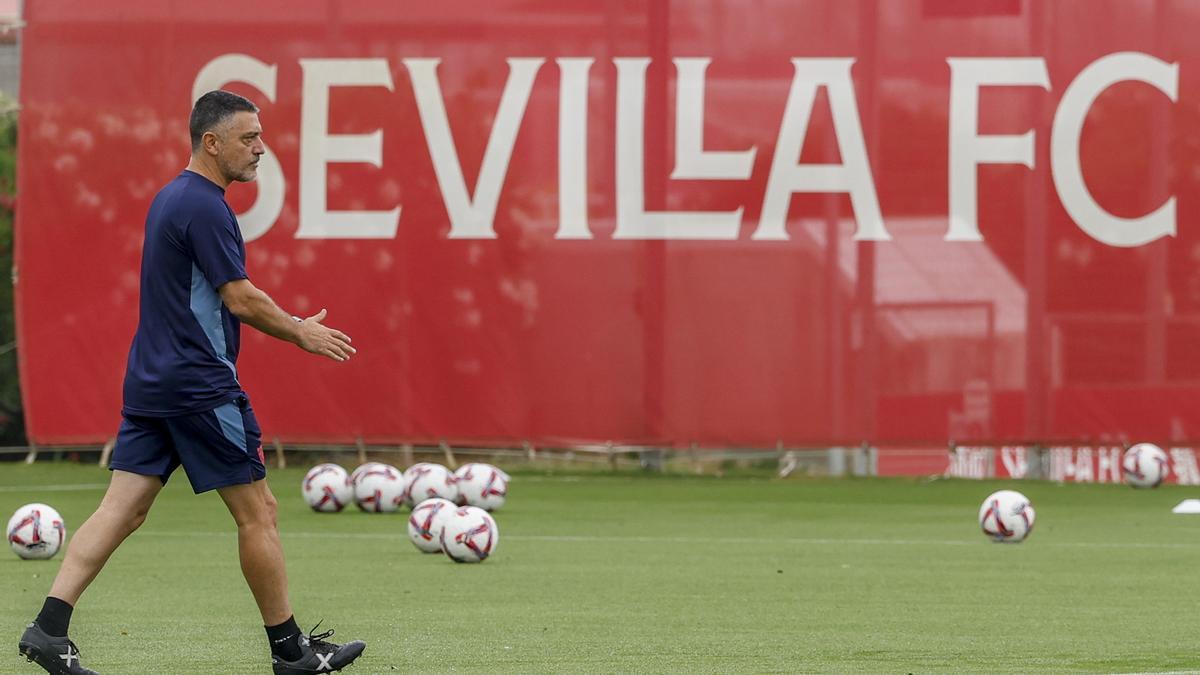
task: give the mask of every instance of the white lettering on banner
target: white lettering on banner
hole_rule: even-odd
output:
[[[1045,454],[1048,479],[1058,482],[1095,483],[1122,483],[1124,479],[1121,463],[1125,448],[1117,446],[1087,447],[1059,446],[1047,448]],[[1030,477],[1031,450],[1024,446],[980,447],[958,446],[949,454],[949,462],[944,474],[948,477],[980,479],[992,477],[996,472],[1001,477],[1017,479]],[[1189,447],[1176,447],[1169,451],[1175,483],[1187,485],[1200,485],[1200,465],[1193,449]],[[999,450],[998,462],[993,462],[996,450]]]
[[[958,446],[950,453],[949,464],[944,474],[948,477],[978,479],[984,479],[992,476],[992,465],[993,449],[988,447],[976,447]]]
[[[855,240],[890,241],[880,208],[855,95],[851,58],[792,58],[794,72],[777,135],[758,224],[751,237],[756,240],[787,240],[787,215],[794,193],[848,193],[856,221]],[[328,211],[327,164],[335,162],[367,163],[382,169],[383,129],[369,134],[329,134],[329,90],[335,86],[394,88],[387,60],[381,58],[345,59],[302,58],[298,238],[393,238],[399,224],[401,206],[388,211]],[[405,58],[423,131],[450,222],[450,239],[495,239],[494,220],[515,144],[543,58],[508,58],[509,71],[473,192],[468,191],[437,74],[438,58]],[[1139,218],[1121,218],[1103,209],[1092,197],[1084,181],[1079,149],[1083,125],[1098,96],[1119,81],[1148,83],[1177,103],[1180,66],[1140,53],[1124,52],[1103,56],[1084,68],[1065,90],[1055,113],[1050,133],[1052,179],[1065,211],[1087,235],[1110,246],[1135,247],[1176,233],[1175,197],[1171,196],[1157,210]],[[977,175],[979,165],[1017,163],[1035,169],[1035,131],[1014,135],[980,135],[978,126],[980,90],[984,87],[1036,87],[1052,90],[1045,59],[1038,57],[950,58],[948,241],[979,241]],[[729,211],[645,211],[645,86],[650,58],[613,58],[616,71],[616,239],[736,240],[745,206]],[[592,239],[588,221],[587,131],[589,75],[594,58],[556,58],[560,72],[558,148],[559,225],[556,239]],[[704,150],[705,78],[709,57],[676,58],[675,165],[671,178],[697,180],[748,180],[758,147],[735,151]],[[222,54],[200,67],[193,85],[193,97],[231,82],[244,82],[258,88],[270,102],[276,99],[277,66],[243,54]],[[282,212],[286,183],[278,160],[270,148],[259,163],[258,198],[239,219],[248,242],[267,233]],[[799,162],[819,89],[826,89],[841,164],[803,164]]]
[[[1075,466],[1073,459],[1074,453],[1074,449],[1070,447],[1053,447],[1048,450],[1050,462],[1048,476],[1051,481],[1063,482],[1069,477],[1073,478]]]
[[[1015,479],[1019,479],[1023,478],[1027,475],[1028,471],[1027,451],[1025,447],[1019,446],[1014,447],[1010,446],[1005,446],[1001,448],[1001,457],[1002,463],[1008,476]]]
[[[1049,479],[1060,482],[1070,481],[1084,483],[1123,483],[1123,474],[1121,464],[1124,448],[1115,446],[1105,447],[1053,447],[1048,450],[1049,460]],[[1200,484],[1200,469],[1197,469],[1195,456],[1190,448],[1172,448],[1172,460],[1178,468],[1176,474],[1178,481],[1193,480],[1196,484]]]
[[[1093,471],[1094,467],[1092,449],[1089,447],[1081,447],[1076,450],[1073,474],[1075,482],[1084,482],[1089,483],[1094,482],[1094,475]]]
[[[1104,483],[1123,483],[1123,478],[1121,466],[1122,449],[1118,447],[1097,448],[1097,482]]]
[[[277,67],[242,54],[226,54],[211,61],[201,68],[195,79],[192,94],[193,102],[209,91],[219,89],[230,82],[244,82],[261,91],[268,101],[274,101],[276,97]],[[253,241],[267,232],[274,224],[282,211],[285,192],[285,181],[283,171],[278,159],[268,145],[264,143],[265,153],[260,157],[257,173],[257,196],[250,208],[237,218],[245,242]]]
[[[617,68],[617,117],[616,124],[617,162],[616,227],[613,233],[613,239],[669,239],[732,240],[737,238],[743,208],[726,212],[715,211],[703,212],[647,212],[644,207],[645,184],[644,165],[645,74],[650,58],[615,58],[614,62]]]
[[[977,218],[977,167],[982,164],[1019,163],[1034,169],[1034,134],[1032,130],[1020,135],[999,135],[981,136],[978,131],[979,90],[985,86],[1037,86],[1049,90],[1051,81],[1043,58],[949,58],[951,72],[949,124],[949,225],[945,241],[982,241]]]
[[[1189,448],[1176,447],[1170,449],[1169,453],[1171,458],[1172,470],[1176,483],[1184,485],[1200,485],[1200,469],[1197,465],[1197,460],[1193,449]]]
[[[751,174],[757,148],[737,152],[703,151],[705,72],[712,59],[706,58],[675,58],[674,62],[678,73],[677,86],[675,140],[675,169],[671,175],[672,179],[748,179]]]
[[[758,228],[752,238],[758,240],[787,240],[785,224],[792,193],[848,192],[858,225],[855,240],[887,241],[891,239],[884,225],[867,155],[850,71],[855,59],[846,58],[834,59],[796,58],[792,60],[795,72],[784,113],[768,180]],[[798,163],[818,89],[826,86],[833,119],[833,129],[842,161],[841,165],[802,165]]]
[[[367,163],[382,168],[382,129],[369,134],[337,135],[328,133],[330,89],[335,86],[380,86],[393,90],[391,74],[385,58],[369,59],[299,59],[303,74],[300,135],[300,211],[297,238],[317,238],[328,239],[353,238],[374,239],[395,237],[401,210],[399,206],[390,211],[329,211],[327,207],[327,164],[331,162]]]
[[[508,170],[517,134],[531,94],[534,81],[544,59],[536,58],[507,58],[510,71],[486,148],[473,195],[468,192],[457,150],[450,128],[446,109],[436,71],[440,58],[412,58],[402,60],[409,71],[421,121],[427,140],[437,179],[450,220],[449,237],[453,239],[495,239],[494,220],[502,186]]]
[[[1138,246],[1176,233],[1175,197],[1171,197],[1156,211],[1140,218],[1123,218],[1107,212],[1093,199],[1084,181],[1079,150],[1081,134],[1086,117],[1097,97],[1112,84],[1124,81],[1137,81],[1153,85],[1176,103],[1179,77],[1179,64],[1169,64],[1144,54],[1118,53],[1101,58],[1085,68],[1065,91],[1054,118],[1051,135],[1051,160],[1053,180],[1064,208],[1080,228],[1097,240],[1113,246],[1124,247]]]
[[[591,239],[592,235],[588,226],[587,197],[587,115],[588,74],[594,58],[558,58],[556,62],[560,70],[560,99],[558,141],[559,200],[560,222],[555,239]]]

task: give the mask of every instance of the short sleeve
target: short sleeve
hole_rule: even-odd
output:
[[[247,278],[244,261],[244,246],[241,239],[236,221],[228,211],[219,212],[215,209],[206,209],[193,216],[187,230],[187,238],[190,245],[194,262],[214,289],[234,280]]]

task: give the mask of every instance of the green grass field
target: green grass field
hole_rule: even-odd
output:
[[[625,475],[516,475],[507,506],[496,514],[502,537],[495,557],[481,565],[455,565],[441,556],[420,554],[406,539],[404,515],[316,514],[298,496],[302,470],[272,471],[297,618],[306,629],[320,618],[342,638],[366,640],[369,648],[349,673],[429,672],[1154,672],[1200,670],[1197,610],[1200,517],[1171,515],[1170,506],[1200,490],[1168,487],[1149,492],[1104,485],[1015,484],[1034,502],[1039,517],[1031,539],[1020,545],[991,544],[976,528],[977,506],[990,491],[1014,484],[949,481],[719,478]],[[264,631],[238,567],[233,523],[215,494],[193,496],[179,473],[160,497],[146,524],[116,554],[75,611],[72,632],[87,665],[104,673],[269,673]],[[58,508],[73,531],[100,500],[107,471],[72,464],[0,465],[0,512],[8,514],[24,503],[41,500]],[[39,607],[63,555],[50,562],[22,561],[7,553],[0,555],[0,618],[9,656],[0,658],[0,672],[40,672],[17,656],[16,638]]]

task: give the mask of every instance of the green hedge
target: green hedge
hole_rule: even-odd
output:
[[[15,171],[16,166],[17,112],[0,113],[0,445],[25,445],[26,439],[18,378],[12,277],[14,242],[14,210],[16,206]]]

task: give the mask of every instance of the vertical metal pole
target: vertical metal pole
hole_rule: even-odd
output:
[[[1147,385],[1162,385],[1166,378],[1166,362],[1167,342],[1169,242],[1165,237],[1148,245],[1149,253],[1146,290],[1145,361],[1145,380]],[[1157,105],[1152,120],[1150,143],[1149,191],[1155,208],[1169,197],[1168,181],[1169,145],[1173,134],[1172,117],[1166,105]],[[1165,24],[1168,19],[1162,0],[1156,0],[1154,9],[1153,44],[1159,51],[1158,56],[1170,61],[1172,56],[1171,46],[1168,42],[1170,34]]]
[[[867,445],[875,440],[879,350],[877,335],[875,298],[876,242],[858,241],[857,245],[856,304],[859,336],[858,345],[859,353],[856,362],[855,393],[858,437]],[[878,174],[878,77],[878,28],[879,0],[862,0],[860,4],[860,47],[861,59],[855,66],[855,81],[861,83],[859,93],[866,146],[873,176]]]
[[[273,442],[276,453],[277,468],[282,469],[286,469],[286,461],[282,443],[278,437],[275,437]]]
[[[438,444],[443,453],[447,465],[452,471],[458,468],[458,463],[450,445],[445,441],[443,440]]]
[[[840,194],[828,193],[825,198],[825,246],[824,267],[825,298],[824,317],[825,323],[827,376],[826,381],[829,410],[829,437],[840,442],[846,441],[846,339],[842,293],[842,272],[839,259],[840,237]],[[837,148],[836,138],[831,129],[827,137],[827,152],[829,157],[835,156]],[[797,308],[798,321],[806,321],[803,308]]]
[[[107,467],[113,450],[115,446],[116,438],[112,437],[106,441],[101,451],[98,465],[101,467]]]
[[[362,438],[358,437],[356,440],[357,456],[359,465],[365,464],[367,461],[367,453],[365,444]]]
[[[1041,439],[1048,432],[1052,401],[1048,388],[1046,305],[1046,269],[1047,221],[1051,215],[1047,207],[1046,180],[1041,175],[1028,177],[1028,197],[1025,203],[1025,276],[1026,301],[1025,435],[1029,440]],[[1052,3],[1028,3],[1030,54],[1045,54],[1049,62],[1052,56],[1044,51],[1051,48],[1051,43],[1043,34],[1047,24],[1052,24],[1052,18],[1044,15],[1054,11]],[[1046,95],[1035,96],[1031,109],[1033,123],[1042,130],[1036,134],[1035,157],[1038,166],[1044,166],[1048,156],[1049,132],[1051,113]]]
[[[644,204],[647,210],[662,210],[666,205],[665,192],[667,176],[667,75],[672,67],[669,55],[669,0],[651,0],[648,6],[647,29],[651,62],[646,82],[646,128]],[[666,242],[662,240],[644,241],[644,289],[642,301],[644,368],[644,407],[647,433],[652,443],[674,440],[664,438],[665,426],[665,290]]]

